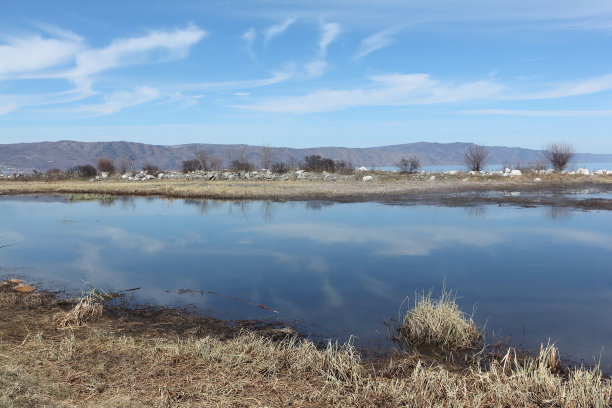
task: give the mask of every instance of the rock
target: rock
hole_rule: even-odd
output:
[[[158,179],[163,179],[165,175],[163,174],[165,173],[159,173],[158,175]]]
[[[575,173],[581,175],[590,175],[590,173],[588,169],[584,168],[580,168],[576,170]]]
[[[532,181],[536,182],[540,182],[543,181],[539,178],[536,178]]]
[[[364,181],[370,181],[374,178],[372,176],[368,175],[366,176],[365,176],[361,179]]]
[[[429,179],[429,181],[433,181],[437,178],[435,176],[431,176]]]
[[[104,179],[108,178],[109,174],[108,172],[101,172],[100,177]]]
[[[545,170],[544,174],[549,175],[554,173],[554,170],[552,169],[548,169],[546,170]]]
[[[305,173],[305,170],[298,170],[294,173],[297,175],[301,175]]]
[[[514,169],[516,170],[510,170],[510,175],[511,177],[520,176],[522,175],[522,172],[519,170]]]
[[[452,171],[447,171],[446,174],[451,175],[456,175],[458,172],[455,170],[450,170]]]
[[[602,169],[598,170],[594,172],[593,173],[593,174],[600,175],[605,175],[606,173],[606,171],[604,170],[600,170]]]
[[[95,182],[95,179],[92,178],[92,179],[87,180],[91,183]]]
[[[8,282],[12,284],[18,284],[23,282],[22,280],[17,278],[12,278],[14,279],[10,279]]]
[[[360,167],[354,170],[360,172],[368,171],[367,167],[362,167],[364,166]]]
[[[12,290],[22,293],[30,293],[35,291],[37,289],[33,286],[22,283],[19,283],[19,284],[13,287]]]
[[[509,173],[512,171],[510,169],[506,167],[503,172],[505,173]]]
[[[606,173],[606,175],[612,175],[612,170],[607,170]]]

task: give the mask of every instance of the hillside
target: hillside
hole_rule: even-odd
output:
[[[179,169],[183,160],[193,158],[198,151],[204,151],[210,156],[215,156],[225,165],[244,154],[255,165],[260,165],[263,150],[262,146],[202,144],[190,144],[170,146],[125,142],[92,142],[61,141],[29,143],[7,144],[0,145],[0,167],[33,168],[43,171],[52,168],[64,169],[81,164],[95,164],[99,157],[109,157],[117,162],[124,160],[133,163],[134,168],[140,168],[147,162],[164,169]],[[405,144],[366,148],[324,147],[297,149],[282,147],[270,147],[274,161],[280,161],[298,163],[304,156],[316,154],[338,160],[348,161],[357,166],[393,166],[403,157],[414,155],[418,157],[423,165],[461,165],[463,153],[469,143],[436,143],[421,142]],[[497,164],[534,163],[542,160],[542,151],[513,147],[490,146],[488,163]],[[612,154],[600,154],[578,153],[575,162],[612,162]]]

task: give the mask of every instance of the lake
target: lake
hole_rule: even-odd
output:
[[[581,211],[558,208],[520,208],[491,205],[464,207],[364,203],[174,200],[123,197],[112,201],[68,201],[66,197],[28,197],[0,196],[0,274],[3,278],[16,276],[50,289],[74,291],[88,288],[84,282],[104,290],[142,288],[131,293],[135,304],[187,305],[220,318],[282,320],[318,339],[345,339],[355,334],[357,346],[390,348],[385,322],[396,317],[406,296],[412,304],[416,292],[432,290],[438,295],[443,285],[458,292],[460,305],[490,334],[510,338],[511,345],[537,349],[550,338],[572,362],[589,364],[600,357],[605,371],[611,370],[612,354],[612,213],[608,211]]]

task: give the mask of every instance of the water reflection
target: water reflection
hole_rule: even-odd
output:
[[[524,327],[527,346],[536,348],[551,336],[564,353],[588,361],[606,345],[603,358],[611,362],[612,317],[608,311],[612,300],[612,275],[608,266],[612,250],[612,216],[607,212],[572,212],[569,217],[550,216],[549,210],[487,206],[463,208],[416,206],[388,206],[374,203],[334,204],[326,201],[310,202],[171,200],[120,197],[112,207],[101,206],[98,202],[73,202],[67,205],[65,199],[0,199],[0,246],[11,242],[17,245],[0,249],[1,271],[16,271],[57,287],[79,288],[82,280],[104,289],[142,287],[137,301],[167,304],[192,303],[203,310],[212,309],[221,317],[271,319],[269,312],[216,296],[180,296],[177,289],[211,291],[230,295],[280,311],[280,317],[324,337],[357,335],[362,343],[380,342],[386,337],[380,323],[396,315],[401,301],[418,290],[440,287],[445,280],[447,287],[459,289],[461,307],[469,311],[477,304],[476,320],[511,337],[516,344],[522,341]]]
[[[546,213],[548,217],[554,220],[562,220],[571,218],[572,214],[571,210],[567,208],[559,207],[550,207],[546,209]]]

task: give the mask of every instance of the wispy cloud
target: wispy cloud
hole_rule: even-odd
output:
[[[478,81],[457,85],[438,81],[425,74],[391,74],[370,77],[371,86],[364,88],[329,90],[320,90],[301,96],[287,97],[271,99],[251,105],[239,105],[235,107],[254,111],[271,112],[288,112],[298,114],[341,110],[355,107],[378,106],[425,105],[429,104],[457,102],[486,98],[498,94],[503,90],[503,86],[497,83],[489,81]]]
[[[14,95],[3,95],[0,99],[0,115],[9,113],[23,107],[66,103],[86,99],[99,93],[93,87],[101,72],[124,66],[166,61],[185,57],[192,46],[207,35],[205,31],[193,24],[186,27],[169,31],[163,30],[150,31],[144,36],[116,39],[104,48],[87,48],[82,38],[70,32],[51,27],[42,28],[50,35],[55,35],[55,38],[44,38],[39,35],[20,38],[4,36],[5,45],[0,45],[0,79],[15,79],[19,80],[38,79],[57,79],[69,81],[76,87],[62,92],[42,94]],[[85,105],[73,109],[67,108],[62,111],[75,111],[89,112],[100,115],[114,113],[123,108],[147,102],[158,98],[160,94],[151,87],[141,86],[131,91],[117,91],[107,94],[103,103]]]
[[[77,36],[69,36],[65,35],[55,38],[43,38],[39,35],[23,37],[3,37],[5,45],[0,45],[0,78],[5,77],[9,74],[16,74],[41,70],[72,62],[77,54],[83,47],[83,42],[81,38]]]
[[[612,90],[612,73],[597,77],[563,82],[546,86],[546,90],[535,92],[525,92],[509,95],[506,99],[528,100],[562,98],[590,94]]]
[[[125,108],[143,104],[157,99],[161,96],[159,91],[150,87],[144,86],[140,86],[131,91],[120,90],[105,96],[105,100],[104,103],[83,105],[76,108],[70,109],[68,111],[89,113],[98,116],[107,115],[118,112]]]
[[[371,53],[377,50],[388,46],[392,44],[394,40],[393,41],[392,35],[396,33],[399,30],[396,28],[390,28],[378,32],[362,40],[359,48],[355,57],[357,59],[362,58]]]
[[[341,30],[340,24],[335,23],[326,23],[322,25],[322,31],[321,38],[319,42],[319,53],[321,57],[325,57],[326,55],[327,48],[336,38],[339,34]]]
[[[186,57],[191,46],[198,42],[207,35],[205,31],[194,25],[189,25],[187,28],[170,31],[151,31],[146,36],[115,40],[107,47],[100,49],[90,49],[79,53],[76,58],[76,68],[65,75],[79,83],[89,80],[89,76],[96,73],[121,66],[140,64],[153,61],[164,61]]]
[[[297,20],[293,17],[288,17],[283,23],[276,25],[271,26],[265,30],[264,30],[263,34],[264,36],[264,40],[267,44],[273,37],[282,34]]]
[[[250,28],[250,29],[243,33],[241,37],[245,42],[247,51],[249,55],[252,59],[255,59],[255,55],[253,49],[253,44],[256,37],[256,32],[254,28]]]
[[[480,109],[478,110],[466,110],[461,113],[487,115],[518,116],[549,117],[612,117],[612,109],[608,110],[522,110],[500,109]]]

